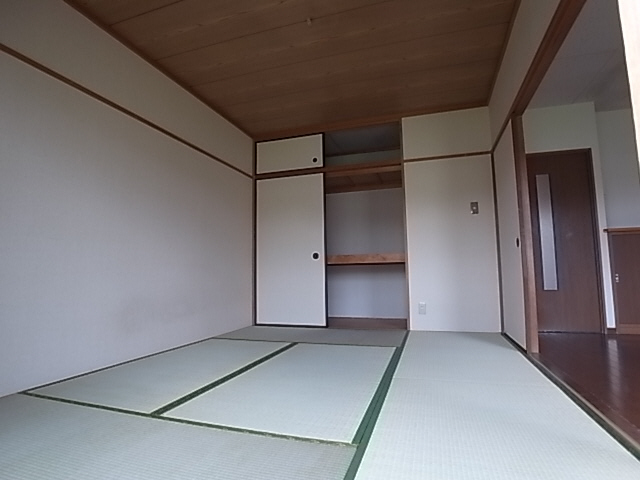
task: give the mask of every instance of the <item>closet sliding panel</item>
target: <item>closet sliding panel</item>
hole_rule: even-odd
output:
[[[321,134],[314,135],[257,143],[256,147],[257,155],[256,173],[260,174],[318,167],[323,167],[323,138]]]
[[[262,325],[326,326],[324,218],[323,174],[312,174],[299,176],[261,180],[257,181],[257,263],[256,267],[257,283],[257,323]]]

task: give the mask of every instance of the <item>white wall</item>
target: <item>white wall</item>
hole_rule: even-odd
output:
[[[636,144],[640,144],[640,3],[636,0],[618,0],[624,42],[626,62],[630,86],[635,128]]]
[[[521,0],[509,41],[494,87],[492,96],[489,103],[492,138],[496,140],[503,125],[509,117],[512,106],[546,32],[561,0]]]
[[[410,328],[415,330],[500,332],[497,260],[492,181],[490,155],[478,156],[405,163],[405,186],[407,221],[408,265],[410,310]],[[470,202],[479,202],[480,214],[475,216],[470,213]],[[426,302],[426,316],[418,313],[418,302]]]
[[[615,320],[608,241],[607,235],[603,230],[608,227],[606,214],[602,168],[595,109],[593,103],[585,103],[562,106],[527,110],[523,118],[526,152],[533,153],[590,148],[592,153],[598,228],[599,234],[605,308],[605,314],[608,327],[615,327]]]
[[[326,221],[327,251],[328,255],[378,253],[396,253],[405,252],[404,197],[402,188],[359,192],[332,194],[326,196]],[[383,266],[328,266],[327,271],[328,315],[334,317],[408,318],[407,283],[405,268],[401,265],[385,265]]]
[[[504,323],[504,332],[526,349],[526,338],[524,288],[521,249],[518,242],[520,234],[513,137],[510,123],[497,144],[494,154],[494,168],[495,176],[500,247],[499,253],[502,284],[502,312]]]
[[[496,332],[500,330],[498,272],[493,191],[490,155],[456,157],[490,150],[491,144],[488,109],[486,107],[402,119],[404,160],[427,158],[432,160],[414,161],[404,163],[409,293],[409,326],[414,330],[477,331]],[[470,215],[470,202],[478,201],[480,208],[480,215]],[[426,302],[427,315],[418,314],[419,302]],[[432,159],[451,156],[455,158]]]
[[[66,4],[63,0],[3,0],[0,4],[0,42],[72,80],[153,122],[248,173],[252,172],[253,142],[249,137],[184,90]]]
[[[235,329],[251,324],[252,280],[252,180],[3,53],[0,57],[2,80],[0,98],[0,396]],[[102,39],[102,32],[77,16],[78,23],[55,24],[60,15],[45,18],[52,8],[57,14],[69,8],[59,2],[3,2],[0,11],[0,31],[4,41],[23,26],[25,39],[35,26],[51,33],[56,25],[60,39],[75,39],[89,55],[95,38]],[[43,34],[33,37],[51,45],[38,44],[39,60],[69,58],[69,64],[81,66],[108,85],[114,78],[96,58],[85,63],[74,56],[72,47],[61,53],[58,41]],[[136,96],[138,81],[151,91],[165,91],[165,82],[131,72],[132,96]],[[244,138],[225,137],[224,129],[210,129],[212,138],[222,133],[230,151],[244,152]],[[115,65],[132,66],[127,52],[114,47],[106,57]],[[174,121],[199,122],[202,112],[178,109]],[[168,99],[167,116],[181,97],[177,95]],[[93,56],[108,54],[98,46]],[[250,164],[250,155],[237,164]]]
[[[604,190],[604,199],[606,208],[608,227],[623,227],[640,226],[640,176],[632,111],[628,109],[604,112],[597,112],[596,117],[601,158]]]
[[[403,150],[404,160],[472,153],[483,153],[491,150],[491,143],[489,121],[489,111],[486,107],[402,118]]]

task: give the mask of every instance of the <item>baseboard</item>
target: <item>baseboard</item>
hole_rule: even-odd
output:
[[[640,325],[618,325],[616,328],[616,333],[618,334],[625,335],[629,334],[634,335],[640,335]]]

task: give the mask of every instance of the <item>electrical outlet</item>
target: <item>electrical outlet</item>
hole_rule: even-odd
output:
[[[419,302],[418,307],[418,313],[421,315],[426,315],[426,302]]]

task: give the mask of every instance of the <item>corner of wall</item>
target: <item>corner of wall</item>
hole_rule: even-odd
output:
[[[108,34],[62,0],[3,0],[0,4],[0,42],[23,55],[64,77],[167,130],[248,174],[252,172],[252,160],[253,142],[251,138],[143,59]]]

